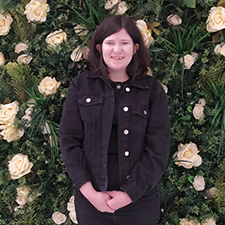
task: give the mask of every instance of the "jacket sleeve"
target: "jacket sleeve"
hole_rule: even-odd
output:
[[[83,123],[80,114],[77,102],[77,76],[72,82],[68,90],[68,94],[64,104],[62,116],[60,124],[59,136],[60,140],[60,147],[63,161],[66,167],[67,173],[68,171],[69,176],[77,188],[79,188],[88,181],[92,181],[90,175],[88,171],[85,156],[83,150],[83,146],[84,132]]]
[[[134,203],[144,194],[147,189],[153,189],[158,183],[161,177],[165,171],[168,160],[170,148],[170,127],[167,98],[164,91],[161,85],[157,81],[154,85],[155,90],[153,95],[150,99],[150,105],[149,112],[148,125],[146,129],[145,137],[145,141],[143,154],[140,159],[135,165],[130,174],[125,182],[120,188],[127,193],[130,197]]]

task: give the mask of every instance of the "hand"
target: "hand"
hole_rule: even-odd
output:
[[[81,192],[86,198],[95,208],[101,212],[105,212],[114,213],[115,211],[115,210],[110,208],[107,204],[107,201],[111,199],[111,198],[107,193],[103,192],[97,192],[93,187],[91,183],[92,182],[88,182],[81,186],[80,190]]]
[[[111,209],[118,210],[118,209],[123,207],[131,203],[132,201],[128,194],[126,192],[120,191],[107,191],[109,192],[105,192],[110,196],[112,196],[110,197],[112,198],[107,200],[107,204]]]

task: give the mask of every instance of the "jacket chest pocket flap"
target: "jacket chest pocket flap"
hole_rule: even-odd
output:
[[[82,118],[84,122],[91,123],[97,122],[95,121],[100,118],[101,118],[102,112],[103,97],[91,96],[84,96],[78,99],[78,103],[80,111],[81,117]]]

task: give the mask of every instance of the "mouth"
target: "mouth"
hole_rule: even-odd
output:
[[[112,59],[117,60],[121,60],[125,57],[117,56],[111,56]]]

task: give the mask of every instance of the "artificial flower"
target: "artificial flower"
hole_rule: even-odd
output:
[[[3,53],[1,51],[0,54],[0,65],[4,65],[5,63],[5,58]]]
[[[6,104],[1,104],[0,107],[0,124],[13,124],[14,121],[17,113],[19,109],[19,103],[16,101],[14,101],[14,102]]]
[[[176,26],[181,24],[182,23],[182,19],[176,14],[171,14],[167,17],[167,21],[172,25]]]
[[[204,225],[216,225],[216,223],[214,219],[212,218],[208,218],[210,219],[207,219],[205,223],[201,224]]]
[[[78,25],[74,27],[74,29],[75,33],[79,36],[83,36],[87,35],[88,31],[87,28],[83,27],[83,26]]]
[[[205,188],[205,181],[204,177],[197,175],[194,177],[193,186],[195,189],[195,190],[199,191],[203,191]]]
[[[4,36],[8,34],[10,30],[11,26],[11,24],[13,21],[13,20],[10,14],[5,14],[7,15],[0,14],[0,36]]]
[[[184,218],[180,220],[180,225],[199,225],[201,224],[197,222],[196,224],[196,221],[185,219],[187,218]]]
[[[127,5],[125,1],[121,1],[117,6],[117,9],[112,9],[111,14],[117,15],[121,15],[125,14],[125,13],[128,9]]]
[[[28,48],[28,46],[24,43],[18,43],[15,47],[15,51],[18,55],[20,52],[25,52]]]
[[[66,215],[60,212],[54,212],[52,215],[52,221],[53,219],[54,223],[59,224],[64,224],[62,223],[66,222],[67,218]]]
[[[184,57],[184,63],[185,69],[190,69],[194,63],[197,59],[197,53],[192,53],[192,55],[188,54],[187,53]],[[183,59],[182,57],[178,60],[182,63],[183,63]]]
[[[25,64],[29,64],[31,62],[32,58],[30,55],[26,54],[21,54],[23,55],[19,55],[17,59],[17,61],[19,64],[24,63]]]
[[[118,5],[119,0],[108,0],[105,4],[104,8],[107,10],[111,10],[117,3]]]
[[[220,54],[224,56],[225,56],[225,43],[220,43],[222,44],[217,44],[215,47],[214,51],[216,54]]]
[[[193,115],[195,119],[199,120],[203,119],[205,115],[204,114],[204,106],[201,104],[195,104],[193,111]]]
[[[39,23],[46,21],[47,15],[47,14],[50,10],[49,5],[48,5],[46,0],[32,0],[25,6],[25,10],[24,14],[26,14],[26,16],[29,22],[41,22]]]
[[[67,36],[65,32],[64,33],[62,29],[60,29],[58,30],[53,32],[49,34],[46,38],[46,42],[50,45],[55,46],[53,45],[57,45],[63,42],[64,40],[66,43],[67,37]]]
[[[8,142],[10,142],[20,139],[24,134],[24,130],[17,129],[17,127],[14,127],[16,126],[9,124],[5,124],[7,125],[2,125],[0,126],[0,130],[2,130],[0,134],[4,137],[2,138]]]
[[[33,167],[33,163],[29,162],[28,156],[20,153],[18,153],[10,160],[8,166],[10,175],[13,180],[18,179],[23,176],[31,172],[31,168]]]
[[[41,93],[46,96],[49,95],[55,94],[57,90],[61,83],[62,82],[57,82],[55,78],[52,78],[48,76],[43,79],[42,80],[39,85],[38,88],[40,92]]]
[[[178,150],[173,156],[175,160],[175,164],[179,166],[182,166],[187,169],[191,169],[193,167],[197,167],[201,165],[202,161],[202,159],[200,155],[198,155],[199,151],[195,143],[189,142],[191,143],[185,144],[186,145],[181,144],[178,146]]]

